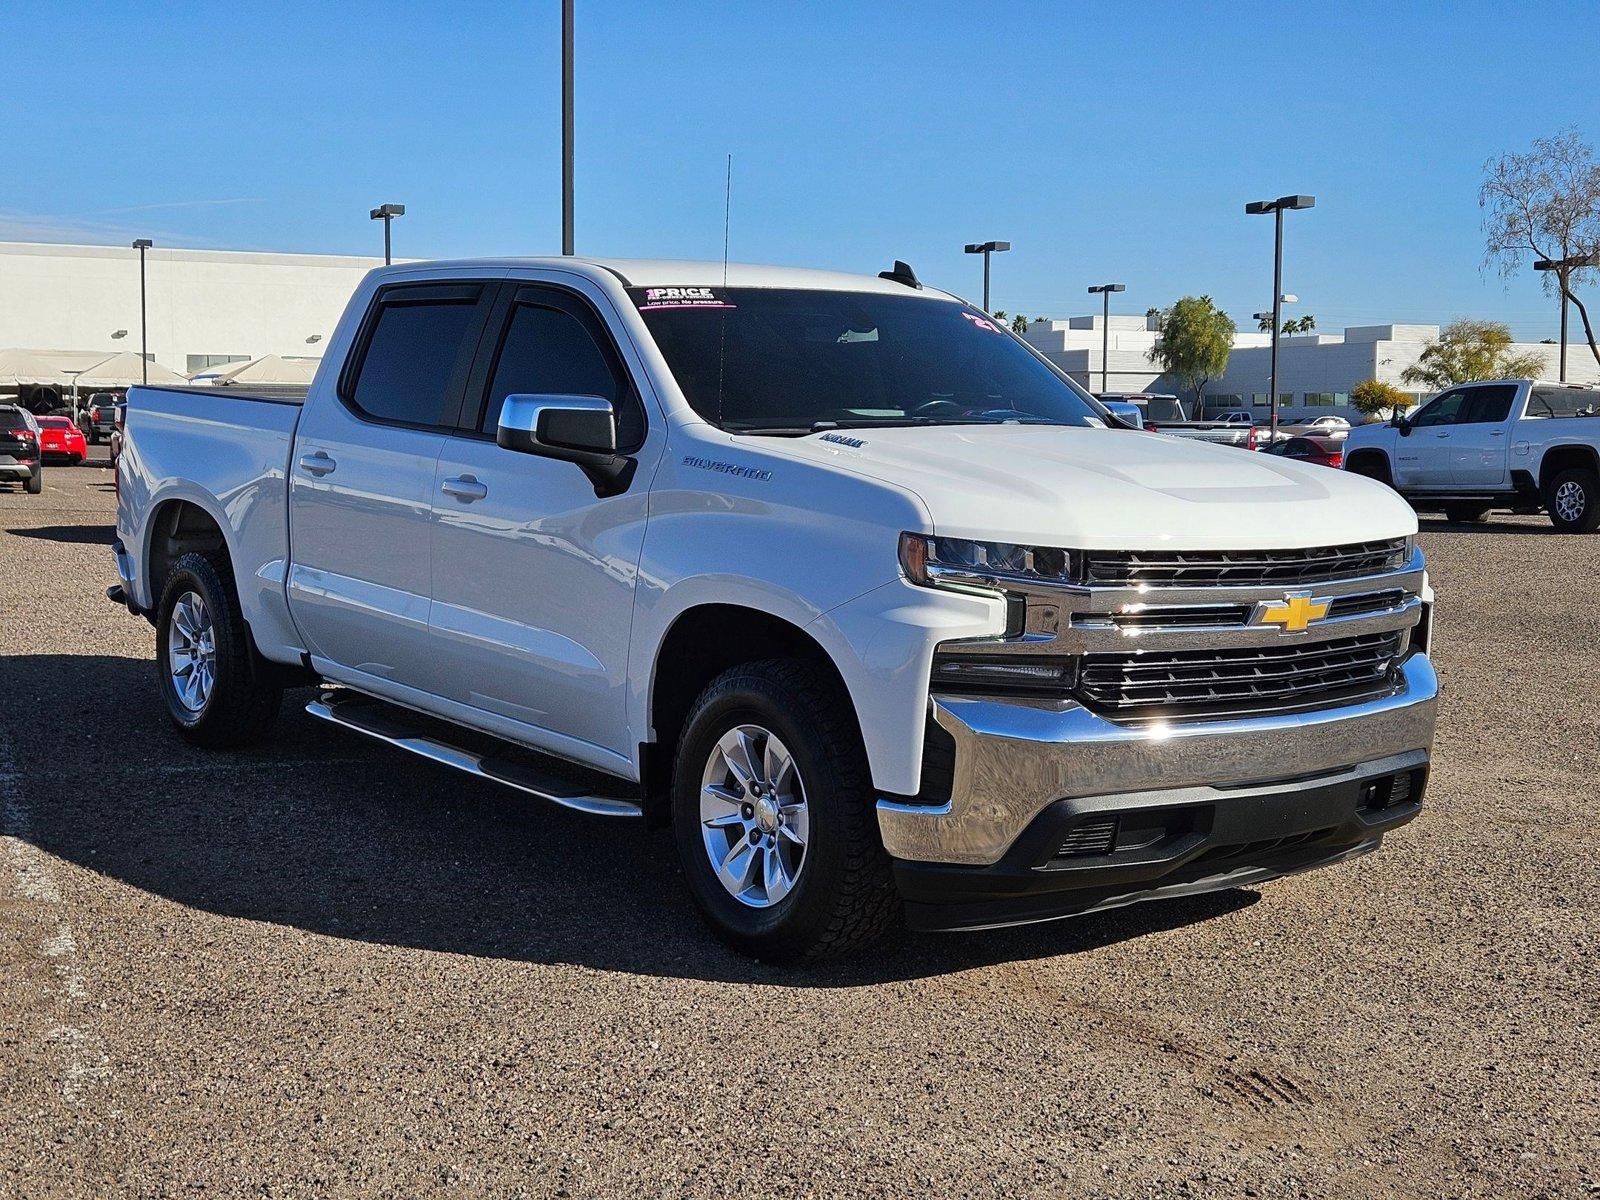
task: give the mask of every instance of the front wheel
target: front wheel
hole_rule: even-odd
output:
[[[1556,531],[1568,533],[1588,533],[1600,528],[1600,474],[1584,468],[1570,468],[1561,472],[1550,482],[1545,499],[1546,509]]]
[[[775,659],[735,666],[713,680],[694,705],[679,743],[673,775],[673,821],[678,850],[693,898],[716,934],[736,949],[774,963],[842,954],[879,936],[898,913],[898,900],[876,826],[875,800],[865,754],[848,699],[838,681],[814,665],[799,660]]]
[[[212,748],[236,747],[259,739],[271,729],[280,706],[282,689],[270,665],[254,648],[229,572],[201,553],[188,553],[179,558],[170,571],[157,610],[157,659],[161,691],[174,725],[189,742]]]

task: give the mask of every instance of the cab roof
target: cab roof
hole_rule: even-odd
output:
[[[899,295],[924,295],[939,299],[958,300],[951,294],[932,287],[912,288],[901,282],[868,275],[804,268],[715,261],[610,259],[564,256],[560,257],[513,257],[408,262],[379,270],[399,273],[419,269],[466,272],[526,268],[574,270],[594,278],[605,274],[629,287],[682,286],[772,288],[850,291]]]

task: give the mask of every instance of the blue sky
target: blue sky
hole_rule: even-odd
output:
[[[1590,4],[817,3],[578,0],[578,251],[588,254],[720,258],[725,155],[734,154],[732,257],[874,272],[903,257],[927,280],[977,297],[979,271],[961,243],[1002,237],[1016,248],[995,260],[994,306],[1041,316],[1089,311],[1088,283],[1125,281],[1124,312],[1206,291],[1240,320],[1270,301],[1271,220],[1243,215],[1244,201],[1298,191],[1317,195],[1317,209],[1290,215],[1285,285],[1325,329],[1378,320],[1435,321],[1466,314],[1506,320],[1525,338],[1554,336],[1555,308],[1529,273],[1509,283],[1480,270],[1482,239],[1476,192],[1485,158],[1571,125],[1600,138],[1600,72],[1600,11]],[[0,196],[0,239],[117,242],[145,233],[162,244],[368,254],[382,243],[365,211],[382,200],[408,204],[396,231],[397,253],[425,257],[559,250],[559,3],[57,4],[9,3],[4,44],[15,69],[4,91],[7,184]]]

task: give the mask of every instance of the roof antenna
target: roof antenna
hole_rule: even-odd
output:
[[[723,294],[723,305],[727,304],[728,263],[729,259],[729,235],[731,224],[731,190],[732,156],[729,152],[727,159],[725,186],[725,200]],[[719,314],[719,356],[716,422],[720,429],[723,422],[723,399],[727,308],[723,307]]]
[[[923,286],[915,274],[914,270],[906,262],[896,259],[892,270],[880,272],[878,277],[905,285],[920,290]]]

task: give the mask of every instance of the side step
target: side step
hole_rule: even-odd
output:
[[[635,819],[644,815],[636,784],[475,731],[465,729],[363,694],[342,690],[325,691],[305,708],[311,715],[388,743],[431,760],[586,814]]]

